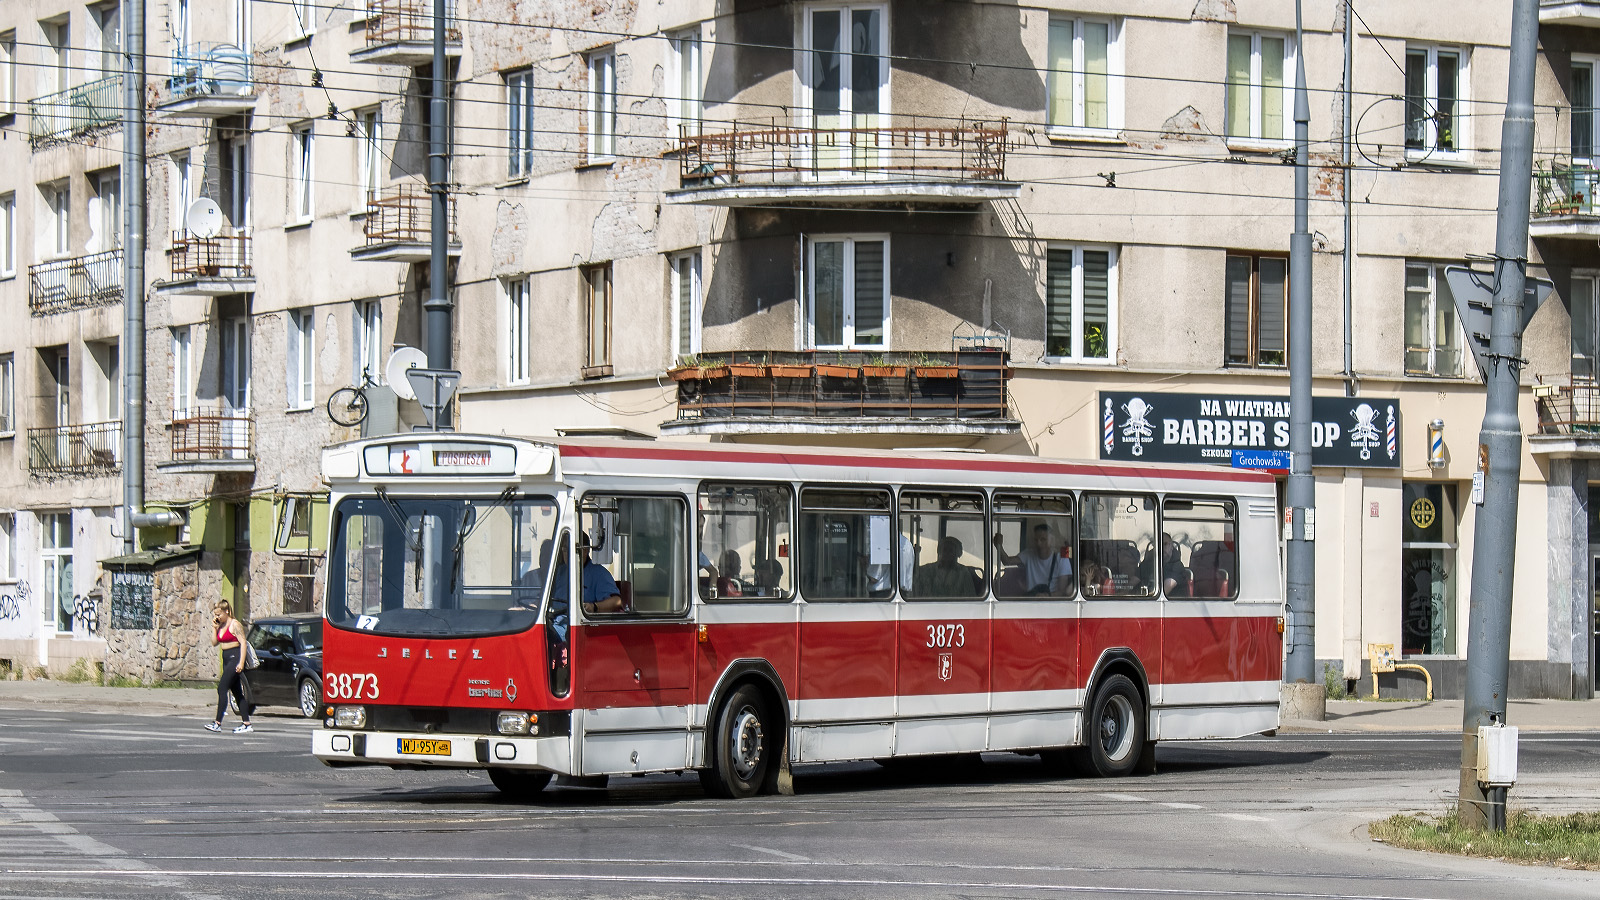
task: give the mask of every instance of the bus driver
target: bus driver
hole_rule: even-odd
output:
[[[587,532],[581,532],[578,547],[581,562],[582,584],[582,607],[587,614],[617,612],[624,608],[618,587],[610,572],[598,564],[590,561],[591,541]],[[557,573],[557,578],[552,590],[552,601],[567,601],[569,590],[564,568]]]

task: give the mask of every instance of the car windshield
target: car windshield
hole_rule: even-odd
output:
[[[343,499],[335,510],[335,538],[331,549],[327,595],[327,617],[337,626],[396,636],[463,636],[506,633],[526,629],[536,621],[548,578],[550,549],[559,518],[553,498],[521,498],[510,490],[491,498],[396,498],[383,494]]]

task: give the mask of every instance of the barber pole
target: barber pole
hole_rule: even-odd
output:
[[[1391,460],[1397,456],[1398,449],[1397,438],[1397,427],[1395,406],[1391,403],[1387,408],[1386,435],[1386,451]]]
[[[1106,398],[1104,402],[1103,425],[1103,444],[1106,453],[1110,453],[1115,449],[1114,426],[1114,420],[1112,400]]]

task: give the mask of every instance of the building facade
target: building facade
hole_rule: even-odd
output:
[[[1503,2],[1359,4],[1307,0],[1303,42],[1296,44],[1292,4],[1250,0],[926,4],[685,0],[592,7],[490,0],[458,5],[448,26],[452,343],[462,429],[530,435],[595,434],[1233,463],[1233,451],[1286,449],[1288,235],[1293,225],[1292,73],[1304,61],[1311,100],[1317,539],[1316,655],[1337,679],[1361,676],[1374,643],[1428,667],[1442,696],[1461,692],[1475,508],[1470,492],[1484,397],[1443,269],[1492,248],[1510,22]],[[316,450],[330,440],[409,427],[421,414],[385,383],[384,364],[396,346],[425,347],[429,210],[425,184],[433,32],[428,0],[357,3],[149,0],[147,505],[184,510],[187,528],[141,534],[143,543],[198,546],[201,593],[242,601],[253,615],[309,607],[321,576]],[[117,253],[119,108],[83,116],[114,69],[117,7],[22,0],[0,14],[12,122],[0,150],[0,202],[14,276],[0,281],[9,439],[0,437],[0,483],[16,624],[0,614],[0,654],[40,664],[103,652],[103,624],[60,616],[120,545],[118,460],[54,435],[116,430],[121,293],[89,274],[102,254]],[[1598,677],[1590,460],[1600,455],[1594,360],[1600,346],[1593,69],[1600,60],[1600,3],[1548,2],[1542,8],[1530,273],[1556,285],[1527,330],[1512,694],[1589,697]],[[367,420],[354,428],[333,422],[325,406],[336,388],[370,382]]]

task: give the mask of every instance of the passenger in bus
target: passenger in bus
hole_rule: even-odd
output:
[[[743,596],[745,592],[743,583],[740,578],[742,567],[742,560],[737,550],[727,549],[721,556],[720,576],[716,579],[717,589],[717,595],[721,597],[734,597]]]
[[[1153,596],[1155,592],[1153,580],[1147,581],[1141,574],[1143,562],[1138,551],[1132,542],[1122,542],[1117,546],[1114,559],[1109,565],[1114,592],[1120,595],[1145,596]]]
[[[1162,545],[1160,555],[1160,570],[1164,591],[1169,596],[1193,596],[1192,588],[1193,580],[1191,571],[1183,564],[1180,545],[1165,531],[1162,535]],[[1153,551],[1146,555],[1145,561],[1141,568],[1141,576],[1147,584],[1154,585],[1156,577],[1155,555]]]
[[[912,593],[918,597],[974,597],[982,591],[982,578],[974,568],[959,563],[964,548],[960,540],[948,534],[938,542],[935,562],[918,567],[915,571]]]
[[[1110,570],[1092,559],[1086,558],[1083,565],[1082,580],[1083,593],[1088,596],[1110,595],[1116,591]]]
[[[580,533],[578,545],[581,563],[582,589],[581,603],[584,611],[591,614],[622,611],[623,603],[618,586],[611,574],[603,567],[591,561],[591,542],[588,532]],[[565,573],[565,565],[558,567],[556,581],[552,589],[552,601],[557,604],[569,598],[569,589]]]
[[[996,532],[992,540],[1000,560],[1006,564],[1021,567],[1023,575],[1024,593],[1061,596],[1069,593],[1073,572],[1068,550],[1061,546],[1049,524],[1041,522],[1035,525],[1032,531],[1032,545],[1022,549],[1015,555],[1005,553],[1003,536]]]
[[[527,570],[518,577],[513,593],[514,607],[537,608],[553,550],[553,539],[544,539],[541,544],[538,552],[537,565]]]
[[[890,574],[891,566],[887,563],[870,563],[870,557],[863,554],[861,558],[865,566],[865,573],[868,580],[868,589],[874,597],[882,598],[889,595],[893,589]],[[901,591],[911,591],[915,564],[915,552],[910,540],[902,532],[899,536],[899,582]]]
[[[782,583],[783,573],[782,564],[775,559],[767,558],[757,558],[753,567],[752,576],[755,596],[769,597],[779,595],[779,587]]]

